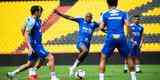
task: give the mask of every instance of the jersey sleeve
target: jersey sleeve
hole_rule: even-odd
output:
[[[102,13],[100,17],[100,22],[104,22],[104,13]]]
[[[76,22],[80,23],[81,21],[82,19],[83,21],[83,18],[79,16],[76,16],[78,17],[74,17],[76,18]]]
[[[33,18],[29,17],[29,19],[28,17],[25,23],[25,30],[27,31],[31,31],[31,30],[33,27],[35,23],[35,20]]]

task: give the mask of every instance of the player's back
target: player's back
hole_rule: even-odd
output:
[[[107,28],[107,33],[118,34],[122,34],[120,33],[124,34],[124,28],[125,20],[129,19],[128,18],[128,16],[126,12],[120,10],[113,8],[115,9],[111,9],[108,11],[103,13],[102,15],[102,19],[105,24]]]

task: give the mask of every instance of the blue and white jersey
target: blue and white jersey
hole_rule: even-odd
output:
[[[140,45],[143,32],[144,29],[142,25],[133,23],[134,24],[129,25],[130,28],[132,33],[132,38],[131,38],[135,43],[136,41],[137,45]]]
[[[128,14],[126,12],[113,8],[115,9],[110,9],[110,10],[103,13],[101,17],[101,21],[103,21],[104,22],[106,27],[107,27],[107,33],[110,34],[110,33],[113,34],[124,34],[124,25],[126,20],[128,20]]]
[[[24,27],[25,25],[25,30],[30,32],[29,35],[30,39],[30,43],[32,44],[36,44],[39,43],[37,44],[41,43],[42,38],[41,25],[41,20],[37,18],[38,19],[36,19],[32,17],[28,17],[26,21]]]
[[[95,30],[99,25],[98,23],[94,22],[89,22],[84,19],[85,18],[79,17],[75,19],[77,20],[76,21],[79,25],[79,30],[78,35],[77,42],[83,42],[83,41],[87,43],[90,43],[93,33]]]

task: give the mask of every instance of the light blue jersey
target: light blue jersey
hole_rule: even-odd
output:
[[[41,42],[42,38],[41,25],[41,20],[37,18],[37,19],[32,17],[28,17],[24,26],[25,26],[25,30],[29,32],[30,43],[32,48],[34,52],[28,56],[28,58],[30,61],[34,61],[38,59],[39,58],[43,60],[45,59],[45,58],[48,54],[48,53],[44,48]]]

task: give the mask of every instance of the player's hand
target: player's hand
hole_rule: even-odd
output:
[[[138,46],[138,45],[136,41],[133,41],[133,46]]]
[[[53,12],[54,13],[59,13],[59,11],[55,9]]]
[[[33,48],[29,47],[29,54],[32,54],[34,52]]]

